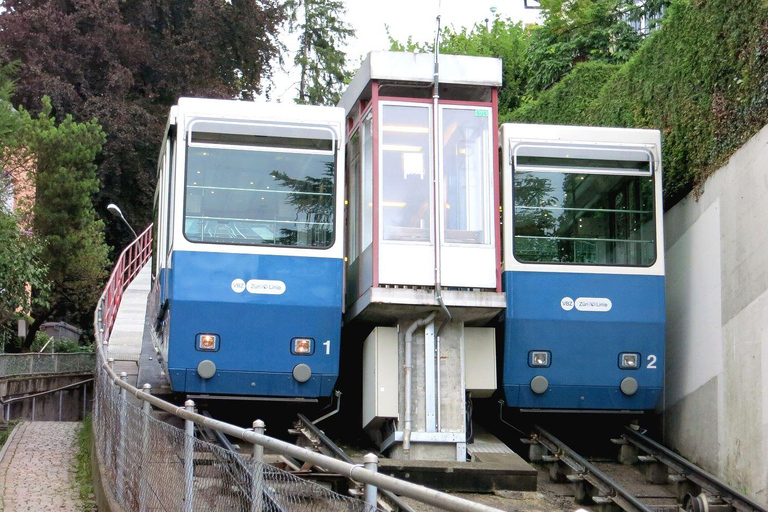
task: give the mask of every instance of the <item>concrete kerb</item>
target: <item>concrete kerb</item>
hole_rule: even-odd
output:
[[[4,459],[8,446],[11,444],[20,426],[24,424],[24,422],[21,422],[14,427],[8,437],[5,443],[0,451],[0,463]]]

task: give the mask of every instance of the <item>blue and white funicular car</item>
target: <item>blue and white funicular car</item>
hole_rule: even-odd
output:
[[[509,406],[532,409],[647,410],[656,408],[663,388],[665,320],[660,132],[654,130],[508,124],[502,125],[503,172],[504,286],[507,296],[503,373],[504,392]]]
[[[338,375],[343,281],[343,187],[344,110],[335,108],[288,105],[272,105],[238,101],[181,98],[171,111],[159,161],[155,211],[154,281],[152,295],[155,340],[174,391],[190,394],[306,398],[330,396]]]

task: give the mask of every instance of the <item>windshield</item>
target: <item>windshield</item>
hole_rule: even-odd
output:
[[[330,141],[287,137],[272,137],[192,132],[187,154],[184,234],[190,241],[225,244],[290,246],[299,247],[328,248],[334,243],[335,158]]]
[[[576,150],[550,158],[542,156],[542,148],[538,146],[536,156],[517,155],[514,173],[514,255],[517,261],[535,263],[567,263],[591,265],[630,266],[651,266],[655,262],[656,240],[654,209],[654,180],[651,171],[650,156],[638,160],[637,153],[630,159],[606,160],[585,157]]]

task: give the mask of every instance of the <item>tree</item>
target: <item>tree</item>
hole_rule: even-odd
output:
[[[91,1],[69,0],[6,0],[0,19],[0,56],[4,62],[20,61],[18,83],[14,100],[35,115],[41,110],[39,99],[44,95],[51,97],[52,115],[64,118],[64,113],[71,113],[74,121],[84,123],[98,117],[108,137],[97,163],[102,186],[95,197],[98,212],[104,217],[107,203],[117,202],[140,229],[151,221],[157,154],[169,108],[182,95],[221,98],[251,98],[263,89],[262,82],[271,75],[270,61],[279,54],[276,36],[285,16],[277,0],[109,0]],[[120,223],[109,222],[108,241],[117,248],[124,246],[131,236]]]
[[[104,242],[104,223],[97,219],[91,198],[98,190],[99,184],[94,161],[106,139],[96,120],[77,124],[69,114],[60,122],[50,115],[52,109],[50,99],[44,96],[42,112],[33,118],[28,111],[21,111],[23,123],[20,136],[25,146],[24,152],[35,186],[35,198],[32,223],[35,234],[46,242],[37,255],[46,267],[43,278],[51,284],[50,301],[33,301],[31,311],[34,320],[22,345],[22,350],[30,347],[41,324],[52,317],[83,326],[90,325],[92,311],[107,275],[108,247]],[[32,288],[33,297],[39,298],[41,289]]]
[[[22,317],[34,307],[47,307],[49,286],[45,277],[48,268],[38,259],[44,247],[39,238],[30,231],[21,229],[20,224],[29,218],[20,207],[16,213],[13,208],[21,206],[14,203],[14,181],[18,179],[23,171],[19,165],[20,133],[22,125],[22,116],[10,106],[9,100],[13,90],[13,77],[16,65],[0,66],[0,164],[4,172],[0,175],[0,328],[4,329],[0,335],[0,339],[4,338],[3,334],[14,329],[10,322]],[[35,289],[35,294],[29,293]]]
[[[543,24],[532,30],[528,65],[530,74],[527,91],[534,94],[551,87],[571,71],[574,65],[585,61],[615,64],[627,62],[640,46],[642,36],[637,29],[640,19],[652,17],[661,13],[666,0],[650,0],[639,4],[632,0],[541,0]]]
[[[342,87],[351,78],[351,73],[346,68],[346,55],[340,48],[348,37],[354,37],[354,31],[342,19],[346,11],[341,0],[288,0],[282,5],[290,13],[289,22],[289,31],[299,33],[299,49],[293,61],[300,69],[300,76],[297,103],[319,105],[334,105],[338,103]]]
[[[34,308],[48,307],[48,292],[50,287],[46,279],[47,269],[40,259],[40,255],[43,249],[43,244],[30,232],[24,232],[19,229],[15,215],[0,210],[0,326],[9,327],[9,322],[23,316]],[[35,290],[34,296],[29,290]]]
[[[440,45],[440,52],[445,54],[483,56],[502,58],[502,75],[503,83],[499,96],[499,112],[502,117],[518,107],[522,103],[529,74],[527,66],[527,55],[529,47],[529,31],[521,23],[495,16],[490,28],[483,23],[478,23],[469,29],[462,27],[460,31],[448,26],[443,30]],[[421,53],[433,53],[434,43],[415,43],[410,36],[404,44],[389,37],[391,51],[407,51]]]

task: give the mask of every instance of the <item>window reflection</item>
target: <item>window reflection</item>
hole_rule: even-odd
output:
[[[481,244],[488,243],[487,221],[486,216],[488,193],[492,186],[486,178],[489,174],[491,149],[489,117],[490,109],[468,109],[442,108],[443,146],[443,170],[444,186],[445,238],[446,242]]]
[[[643,176],[553,172],[515,171],[514,176],[514,253],[517,260],[524,262],[560,262],[597,265],[650,266],[655,262],[655,227],[653,205],[654,189],[653,176]]]
[[[425,106],[384,105],[382,111],[381,156],[383,239],[391,240],[429,241],[431,215],[430,200],[431,178],[430,151],[430,108]]]
[[[333,242],[335,163],[334,154],[226,149],[211,147],[189,147],[186,185],[184,233],[188,240],[212,243],[247,245],[274,245],[328,248]]]

